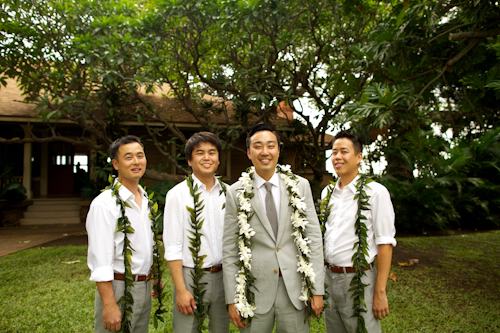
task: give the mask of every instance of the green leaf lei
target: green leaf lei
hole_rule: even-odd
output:
[[[193,208],[186,206],[186,207],[190,214],[190,225],[192,229],[188,231],[193,234],[193,237],[188,237],[191,245],[189,248],[192,254],[194,264],[194,268],[191,272],[194,285],[190,285],[193,289],[193,295],[197,308],[194,314],[198,321],[198,332],[202,332],[204,328],[204,320],[206,316],[203,312],[204,308],[203,297],[206,291],[204,288],[205,283],[200,282],[204,272],[202,268],[205,255],[200,256],[199,253],[201,245],[201,230],[204,220],[200,220],[199,217],[204,207],[203,200],[199,201],[200,192],[197,193],[198,189],[198,184],[195,185],[193,180],[192,173],[186,179],[190,192],[190,193],[194,200],[194,204]]]
[[[151,192],[148,197],[148,205],[150,212],[149,216],[152,221],[152,225],[151,227],[154,236],[153,255],[153,279],[158,282],[152,287],[156,293],[159,305],[153,316],[153,324],[156,329],[158,326],[158,321],[165,322],[162,315],[168,311],[164,307],[165,295],[163,292],[163,287],[161,283],[162,279],[162,262],[164,261],[162,251],[163,245],[161,232],[159,232],[162,221],[160,218],[161,215],[158,211],[158,206],[157,201],[153,203],[152,199],[155,192]]]
[[[207,255],[200,256],[199,253],[201,245],[201,238],[202,234],[200,231],[202,227],[204,220],[199,218],[200,215],[204,208],[203,200],[199,201],[200,192],[198,192],[198,184],[195,185],[193,180],[192,173],[186,179],[186,180],[190,193],[194,200],[194,204],[193,208],[186,206],[186,207],[190,214],[190,225],[192,229],[189,231],[194,237],[188,237],[191,246],[189,248],[193,257],[194,269],[191,273],[194,285],[190,285],[193,289],[193,295],[197,308],[194,314],[198,321],[197,332],[201,332],[206,328],[204,324],[205,318],[208,314],[204,314],[204,308],[207,304],[203,302],[203,297],[206,292],[204,288],[205,283],[200,282],[204,274],[203,265],[204,259]],[[215,177],[221,186],[221,190],[218,195],[226,194],[227,187],[220,179],[220,178]]]
[[[364,319],[361,314],[366,312],[365,294],[364,291],[367,284],[362,283],[362,278],[365,274],[364,268],[369,266],[366,257],[368,255],[367,230],[366,226],[364,222],[367,218],[362,213],[363,210],[370,210],[369,197],[364,189],[370,188],[366,185],[375,180],[361,174],[355,185],[357,192],[354,198],[358,202],[357,217],[355,223],[355,232],[358,238],[358,242],[354,244],[353,249],[357,249],[352,257],[353,265],[355,269],[355,275],[351,282],[349,291],[353,291],[354,305],[353,304],[354,313],[351,317],[357,317],[358,323],[356,333],[367,333]],[[326,224],[333,205],[329,205],[329,203],[335,187],[335,182],[331,182],[328,186],[326,197],[321,201],[319,218],[324,238],[326,228]]]
[[[125,275],[124,283],[125,283],[123,296],[118,300],[117,304],[123,308],[123,313],[121,325],[121,332],[126,333],[131,333],[131,328],[132,306],[134,302],[130,289],[134,283],[131,270],[132,252],[134,250],[131,246],[128,235],[135,232],[131,225],[129,220],[125,213],[125,207],[132,208],[129,204],[121,199],[119,195],[119,188],[123,185],[115,181],[114,177],[111,175],[107,178],[110,183],[103,191],[108,190],[112,190],[112,196],[115,196],[117,205],[120,205],[120,216],[118,219],[118,226],[116,232],[123,232],[124,236],[124,243],[123,250]],[[160,264],[162,260],[160,256],[160,249],[162,244],[160,236],[158,232],[159,220],[158,207],[157,202],[153,204],[151,199],[155,193],[152,193],[148,198],[148,206],[150,210],[149,216],[152,221],[152,230],[154,234],[153,260],[156,272],[155,271],[152,278],[159,281],[155,286],[159,302],[159,306],[154,315],[155,328],[158,320],[163,321],[162,314],[167,311],[163,308],[163,302],[164,296],[162,292],[161,283],[162,272]]]

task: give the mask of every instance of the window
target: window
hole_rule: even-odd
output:
[[[88,161],[89,159],[87,155],[79,154],[75,154],[74,159],[74,173],[77,173],[78,167],[82,169],[86,172],[88,172]]]

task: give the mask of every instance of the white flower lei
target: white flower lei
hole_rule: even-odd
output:
[[[237,266],[241,267],[236,275],[236,287],[235,306],[239,314],[244,318],[249,319],[254,316],[255,307],[254,294],[249,288],[253,285],[255,279],[251,273],[252,250],[251,237],[256,234],[248,222],[254,213],[250,200],[253,196],[253,177],[256,169],[253,166],[243,173],[239,179],[241,183],[241,187],[236,190],[238,202],[238,215],[239,233],[237,245],[239,251],[240,261]],[[304,198],[300,197],[297,177],[292,173],[290,165],[282,166],[278,164],[276,170],[284,182],[286,186],[289,197],[289,203],[292,208],[291,220],[293,231],[294,240],[299,254],[298,256],[297,271],[302,274],[302,285],[301,294],[299,300],[304,302],[308,310],[308,317],[313,315],[310,300],[313,296],[315,277],[316,275],[309,260],[311,253],[310,249],[308,245],[311,241],[306,237],[305,233],[308,222],[305,212],[307,207]]]

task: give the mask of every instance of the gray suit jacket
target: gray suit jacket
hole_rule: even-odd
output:
[[[276,297],[279,278],[278,270],[281,270],[288,295],[294,306],[299,310],[304,309],[304,303],[298,299],[301,293],[302,281],[302,274],[297,271],[297,258],[298,252],[292,235],[293,229],[290,221],[292,210],[288,203],[288,195],[285,184],[280,177],[280,187],[281,195],[279,227],[276,240],[254,182],[254,195],[250,202],[255,213],[249,222],[255,233],[251,240],[253,244],[251,270],[255,278],[255,296],[256,314],[264,314],[270,310]],[[236,281],[235,278],[238,268],[235,264],[239,261],[238,250],[236,244],[238,237],[238,229],[237,214],[238,200],[236,196],[236,191],[242,184],[238,181],[227,190],[226,198],[223,246],[223,266],[224,286],[227,304],[234,303]],[[306,228],[307,237],[311,240],[310,246],[312,267],[316,273],[314,295],[324,295],[324,282],[322,237],[309,183],[305,178],[298,177],[300,195],[304,197],[307,208],[306,213],[309,223]]]

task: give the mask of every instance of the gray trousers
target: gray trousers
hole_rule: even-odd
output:
[[[151,281],[141,281],[139,282],[134,282],[134,284],[130,291],[133,297],[134,303],[132,306],[131,332],[136,333],[147,333],[152,305],[151,300]],[[111,332],[104,328],[102,315],[103,311],[103,302],[96,287],[95,296],[94,316],[95,320],[94,328],[96,333],[107,333]],[[123,296],[125,284],[124,281],[112,280],[114,294],[117,301]],[[123,311],[121,308],[122,314],[123,316]]]
[[[229,332],[229,326],[230,322],[225,301],[225,297],[222,271],[214,273],[210,272],[204,272],[201,282],[207,284],[203,285],[205,292],[203,298],[203,303],[207,303],[204,307],[204,313],[208,314],[208,329],[210,333],[225,333]],[[175,301],[176,299],[176,292],[174,287],[173,325],[173,333],[196,333],[197,329],[198,321],[194,315],[185,315],[178,311]],[[190,293],[193,293],[193,281],[190,272],[194,269],[183,267],[183,275],[186,288]]]
[[[329,297],[326,303],[330,306],[325,311],[325,324],[327,333],[352,333],[356,331],[357,325],[357,318],[352,316],[354,312],[353,308],[354,300],[352,297],[353,292],[349,292],[350,284],[355,273],[333,273],[325,266],[325,282],[328,286],[327,290]],[[377,271],[374,266],[369,270],[365,271],[366,275],[362,277],[362,282],[370,285],[365,288],[365,300],[367,312],[362,314],[365,321],[365,327],[369,333],[381,333],[381,322],[374,317],[372,305],[373,305],[373,298],[377,275]]]
[[[309,332],[309,323],[305,322],[306,314],[305,308],[298,311],[290,300],[282,276],[279,279],[277,294],[274,303],[269,312],[262,314],[256,314],[252,319],[249,325],[247,325],[245,329],[240,329],[240,333],[272,333],[275,322],[276,322],[276,333],[305,333]],[[258,291],[254,296],[258,297]]]

